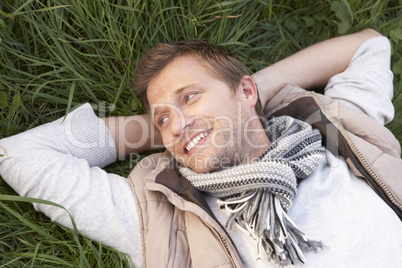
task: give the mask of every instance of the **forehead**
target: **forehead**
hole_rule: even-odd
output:
[[[179,90],[195,84],[204,82],[210,79],[214,79],[212,74],[196,56],[183,56],[174,60],[164,67],[161,72],[154,77],[148,85],[147,94],[148,101],[150,105],[155,104],[169,103],[169,98],[174,97],[173,94]]]

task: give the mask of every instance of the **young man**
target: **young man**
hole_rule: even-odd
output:
[[[307,260],[306,267],[395,267],[402,262],[400,252],[402,248],[400,213],[400,183],[397,179],[401,161],[399,144],[382,125],[392,119],[392,74],[389,69],[389,42],[375,31],[367,30],[358,33],[329,40],[310,47],[251,76],[231,54],[218,47],[194,41],[160,46],[146,53],[137,67],[135,86],[145,98],[152,120],[159,131],[167,151],[144,159],[134,169],[127,179],[99,169],[126,154],[150,149],[147,117],[133,117],[129,123],[118,118],[97,119],[89,105],[82,106],[62,119],[0,141],[6,155],[0,159],[0,174],[19,194],[48,200],[61,204],[70,211],[79,230],[91,239],[99,240],[128,254],[137,266],[158,267],[277,267],[275,261],[283,264]],[[54,207],[34,204],[35,208],[62,224],[71,228],[70,220],[64,211]],[[270,119],[266,135],[255,108],[258,98],[257,86],[265,113]],[[326,96],[312,95],[289,83],[307,88],[326,85]],[[320,135],[305,120],[321,131],[327,150],[322,150]],[[307,234],[306,240],[298,228]]]

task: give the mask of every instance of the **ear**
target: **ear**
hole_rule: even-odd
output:
[[[245,97],[248,103],[250,108],[253,108],[256,104],[258,100],[258,93],[257,88],[251,76],[247,75],[246,75],[242,77],[240,82],[240,86]]]

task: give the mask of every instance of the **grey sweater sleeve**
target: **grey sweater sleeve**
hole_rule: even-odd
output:
[[[85,104],[72,112],[66,117],[19,134],[0,140],[0,150],[5,152],[4,156],[0,158],[0,175],[19,195],[42,199],[54,202],[63,206],[70,212],[79,231],[85,236],[91,239],[113,247],[130,256],[137,266],[141,266],[142,258],[138,218],[134,198],[128,181],[123,177],[105,172],[100,168],[116,161],[116,150],[113,139],[106,125],[94,113],[90,105]],[[44,213],[54,221],[72,229],[72,223],[67,213],[62,209],[50,205],[34,204],[35,209]]]
[[[345,71],[332,77],[328,83],[325,90],[325,95],[337,99],[341,102],[365,113],[383,125],[391,121],[394,115],[394,108],[392,103],[393,89],[393,74],[390,69],[390,55],[391,51],[390,44],[387,38],[382,36],[372,38],[363,43],[359,48],[354,55]]]

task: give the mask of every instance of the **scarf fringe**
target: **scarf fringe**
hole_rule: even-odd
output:
[[[220,205],[224,206],[231,214],[227,220],[226,227],[233,228],[234,224],[241,230],[251,235],[257,241],[258,253],[257,259],[261,259],[264,251],[269,260],[273,260],[280,265],[285,266],[289,264],[296,264],[305,263],[306,259],[303,252],[310,251],[318,252],[323,249],[323,244],[319,241],[310,240],[298,227],[290,218],[282,207],[280,199],[269,191],[265,190],[252,190],[235,197],[230,198],[224,201],[218,201]]]

